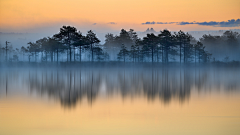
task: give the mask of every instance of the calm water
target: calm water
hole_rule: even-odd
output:
[[[55,135],[89,135],[93,134],[110,135],[151,135],[158,135],[160,134],[173,135],[240,135],[240,70],[236,68],[190,68],[186,69],[170,68],[136,68],[123,68],[115,69],[111,68],[73,69],[25,69],[0,69],[0,135],[30,135],[34,134]]]

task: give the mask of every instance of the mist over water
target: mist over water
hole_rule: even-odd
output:
[[[239,0],[210,0],[206,1],[198,0],[177,0],[173,1],[145,0],[67,0],[38,0],[0,0],[0,135],[240,135],[240,37]]]
[[[240,133],[239,129],[240,123],[240,110],[239,106],[240,100],[240,71],[238,67],[216,66],[177,66],[173,65],[169,66],[137,65],[104,65],[99,66],[94,62],[93,66],[70,66],[66,67],[62,66],[55,67],[47,66],[34,67],[25,66],[4,68],[2,67],[0,71],[0,111],[1,127],[0,134],[20,134],[29,135],[37,132],[40,134],[98,134],[130,134],[169,134],[174,135],[185,134],[231,134]],[[10,121],[24,121],[20,123],[8,122]],[[13,127],[22,130],[8,130]]]
[[[150,101],[155,102],[161,102],[168,105],[172,100],[176,100],[180,103],[184,103],[190,99],[192,93],[203,95],[207,95],[216,92],[223,93],[227,95],[235,94],[239,94],[240,86],[239,82],[240,76],[240,70],[236,68],[210,68],[206,69],[201,67],[197,68],[192,67],[188,68],[161,67],[161,68],[128,68],[84,68],[76,69],[78,68],[61,69],[61,68],[45,70],[46,69],[9,69],[1,70],[0,80],[1,98],[7,97],[24,96],[30,97],[35,94],[39,97],[48,97],[48,100],[56,100],[64,107],[75,107],[83,100],[87,100],[90,105],[94,104],[100,98],[106,98],[113,101],[115,96],[120,96],[123,100],[126,98],[142,98],[146,100],[146,102]]]

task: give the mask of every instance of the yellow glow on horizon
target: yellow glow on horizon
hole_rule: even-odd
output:
[[[123,101],[119,96],[108,100],[98,99],[91,107],[86,103],[77,104],[76,108],[70,110],[66,110],[59,106],[59,103],[49,102],[44,101],[44,99],[23,99],[15,98],[15,100],[9,99],[5,100],[1,99],[1,103],[6,107],[1,107],[0,118],[1,119],[0,126],[0,134],[16,134],[20,135],[41,134],[70,134],[120,134],[118,135],[127,134],[151,134],[188,135],[202,135],[229,134],[240,133],[239,125],[240,126],[239,116],[240,112],[239,103],[240,100],[238,95],[236,96],[233,95],[228,97],[214,93],[213,95],[205,96],[201,98],[195,95],[191,96],[190,102],[180,105],[178,101],[173,101],[168,105],[166,106],[160,103],[162,101],[147,102],[147,99],[141,98],[136,98],[132,101],[130,97]]]

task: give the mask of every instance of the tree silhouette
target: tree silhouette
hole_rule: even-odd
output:
[[[94,59],[94,45],[99,43],[100,41],[97,37],[95,33],[94,34],[92,30],[91,30],[89,31],[88,32],[86,36],[86,39],[89,46],[90,44],[90,49],[92,53],[92,62]]]
[[[60,28],[60,32],[59,33],[54,35],[54,38],[58,39],[58,41],[59,41],[63,44],[67,46],[68,50],[69,50],[70,62],[72,61],[72,48],[74,44],[76,41],[76,37],[78,36],[77,29],[75,27],[67,26],[62,26],[64,27]],[[68,55],[66,56],[68,57]],[[68,58],[66,59],[68,60]]]
[[[181,64],[182,56],[182,50],[183,46],[182,48],[184,42],[185,34],[185,33],[180,30],[177,34],[176,32],[175,35],[176,40],[175,41],[178,46],[179,44],[179,51],[180,53],[179,52],[180,58],[180,62]]]
[[[11,43],[7,41],[5,42],[6,44],[5,50],[6,52],[6,63],[8,60],[8,52],[9,48],[8,43]]]
[[[138,37],[137,33],[132,29],[131,28],[128,32],[128,34],[131,40],[132,40],[132,44],[135,45],[135,44],[139,38]]]
[[[135,45],[132,45],[131,48],[130,52],[129,50],[129,55],[132,60],[132,62],[135,62],[136,57],[137,53],[137,50]]]
[[[152,59],[152,63],[154,60],[154,54],[155,50],[157,47],[158,41],[158,37],[156,36],[152,33],[151,34],[147,34],[147,36],[143,38],[142,43],[151,50]]]
[[[122,58],[125,63],[126,60],[127,55],[128,57],[129,52],[124,44],[122,44],[120,52],[118,54],[118,60],[122,60]]]
[[[105,35],[105,42],[104,46],[109,47],[113,47],[115,43],[115,38],[116,38],[113,34],[109,33]]]
[[[169,60],[169,55],[171,48],[172,50],[174,46],[175,48],[174,39],[170,31],[166,30],[164,30],[159,32],[161,33],[158,35],[160,44],[161,44],[162,48],[162,50],[165,52],[162,52],[164,56],[162,58],[162,62],[166,62],[166,64]]]
[[[22,60],[24,60],[24,56],[26,52],[27,53],[28,52],[27,47],[26,49],[23,45],[21,48],[22,56]]]
[[[130,47],[133,43],[133,42],[129,34],[129,32],[125,31],[127,30],[122,29],[119,36],[116,36],[115,40],[115,44],[118,46],[116,47],[120,47],[123,43],[127,48],[131,48]]]
[[[24,60],[24,55],[28,56],[29,63],[34,56],[36,63],[39,55],[41,55],[41,61],[48,61],[49,55],[51,62],[59,61],[59,55],[62,59],[63,62],[66,57],[66,61],[72,61],[72,55],[75,62],[79,55],[79,61],[89,59],[90,62],[96,60],[98,61],[109,60],[110,58],[109,52],[111,52],[111,56],[115,56],[112,60],[119,60],[137,62],[159,62],[160,57],[163,63],[167,63],[174,60],[179,57],[180,63],[194,62],[209,62],[212,56],[209,52],[214,53],[222,51],[221,56],[230,56],[234,61],[234,57],[240,56],[239,52],[240,46],[240,33],[229,31],[224,32],[222,36],[203,35],[199,42],[191,35],[180,30],[179,32],[173,34],[168,30],[161,31],[157,36],[153,34],[147,34],[144,38],[139,38],[136,32],[132,28],[128,31],[122,29],[119,35],[113,36],[115,35],[109,33],[105,35],[105,42],[102,47],[97,36],[92,30],[88,31],[86,35],[84,35],[74,27],[70,26],[63,26],[60,30],[60,32],[48,38],[45,37],[34,42],[29,42],[27,48],[23,47],[19,50],[17,49],[13,49],[9,42],[6,42],[6,47],[1,48],[1,58],[6,52],[6,61],[15,59],[18,54],[22,54],[22,60]],[[232,52],[234,53],[229,55],[226,52]],[[87,56],[82,58],[82,55]]]
[[[78,47],[79,51],[79,58],[81,63],[82,57],[81,59],[83,47],[87,44],[89,44],[87,42],[87,38],[85,36],[84,37],[80,31],[79,31],[76,37],[76,42],[74,44],[75,47]],[[75,61],[75,56],[74,59]]]
[[[148,45],[144,44],[143,43],[141,51],[141,55],[142,57],[141,58],[142,62],[147,59],[149,58],[151,50],[150,49]]]
[[[37,61],[37,53],[40,52],[40,48],[39,44],[31,42],[28,43],[29,45],[28,49],[30,53],[34,54],[35,60],[36,63]]]
[[[239,60],[240,56],[239,52],[240,48],[240,34],[237,32],[229,31],[225,31],[222,35],[218,36],[210,35],[211,34],[206,35],[206,34],[201,37],[200,40],[206,47],[206,50],[210,51],[214,56],[215,57],[221,60],[226,56],[228,56],[232,58],[232,59]]]
[[[105,55],[103,51],[100,47],[94,47],[94,52],[96,56],[96,60],[99,61],[105,60],[104,59],[104,55]]]

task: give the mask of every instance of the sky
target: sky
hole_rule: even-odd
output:
[[[91,29],[99,32],[118,31],[123,28],[128,29],[132,28],[137,31],[143,31],[149,28],[153,28],[158,31],[158,30],[167,29],[175,31],[181,30],[188,31],[211,30],[240,29],[240,0],[0,0],[0,32],[11,32],[34,33],[56,33],[62,25],[70,25],[74,26],[81,31],[86,31]]]

